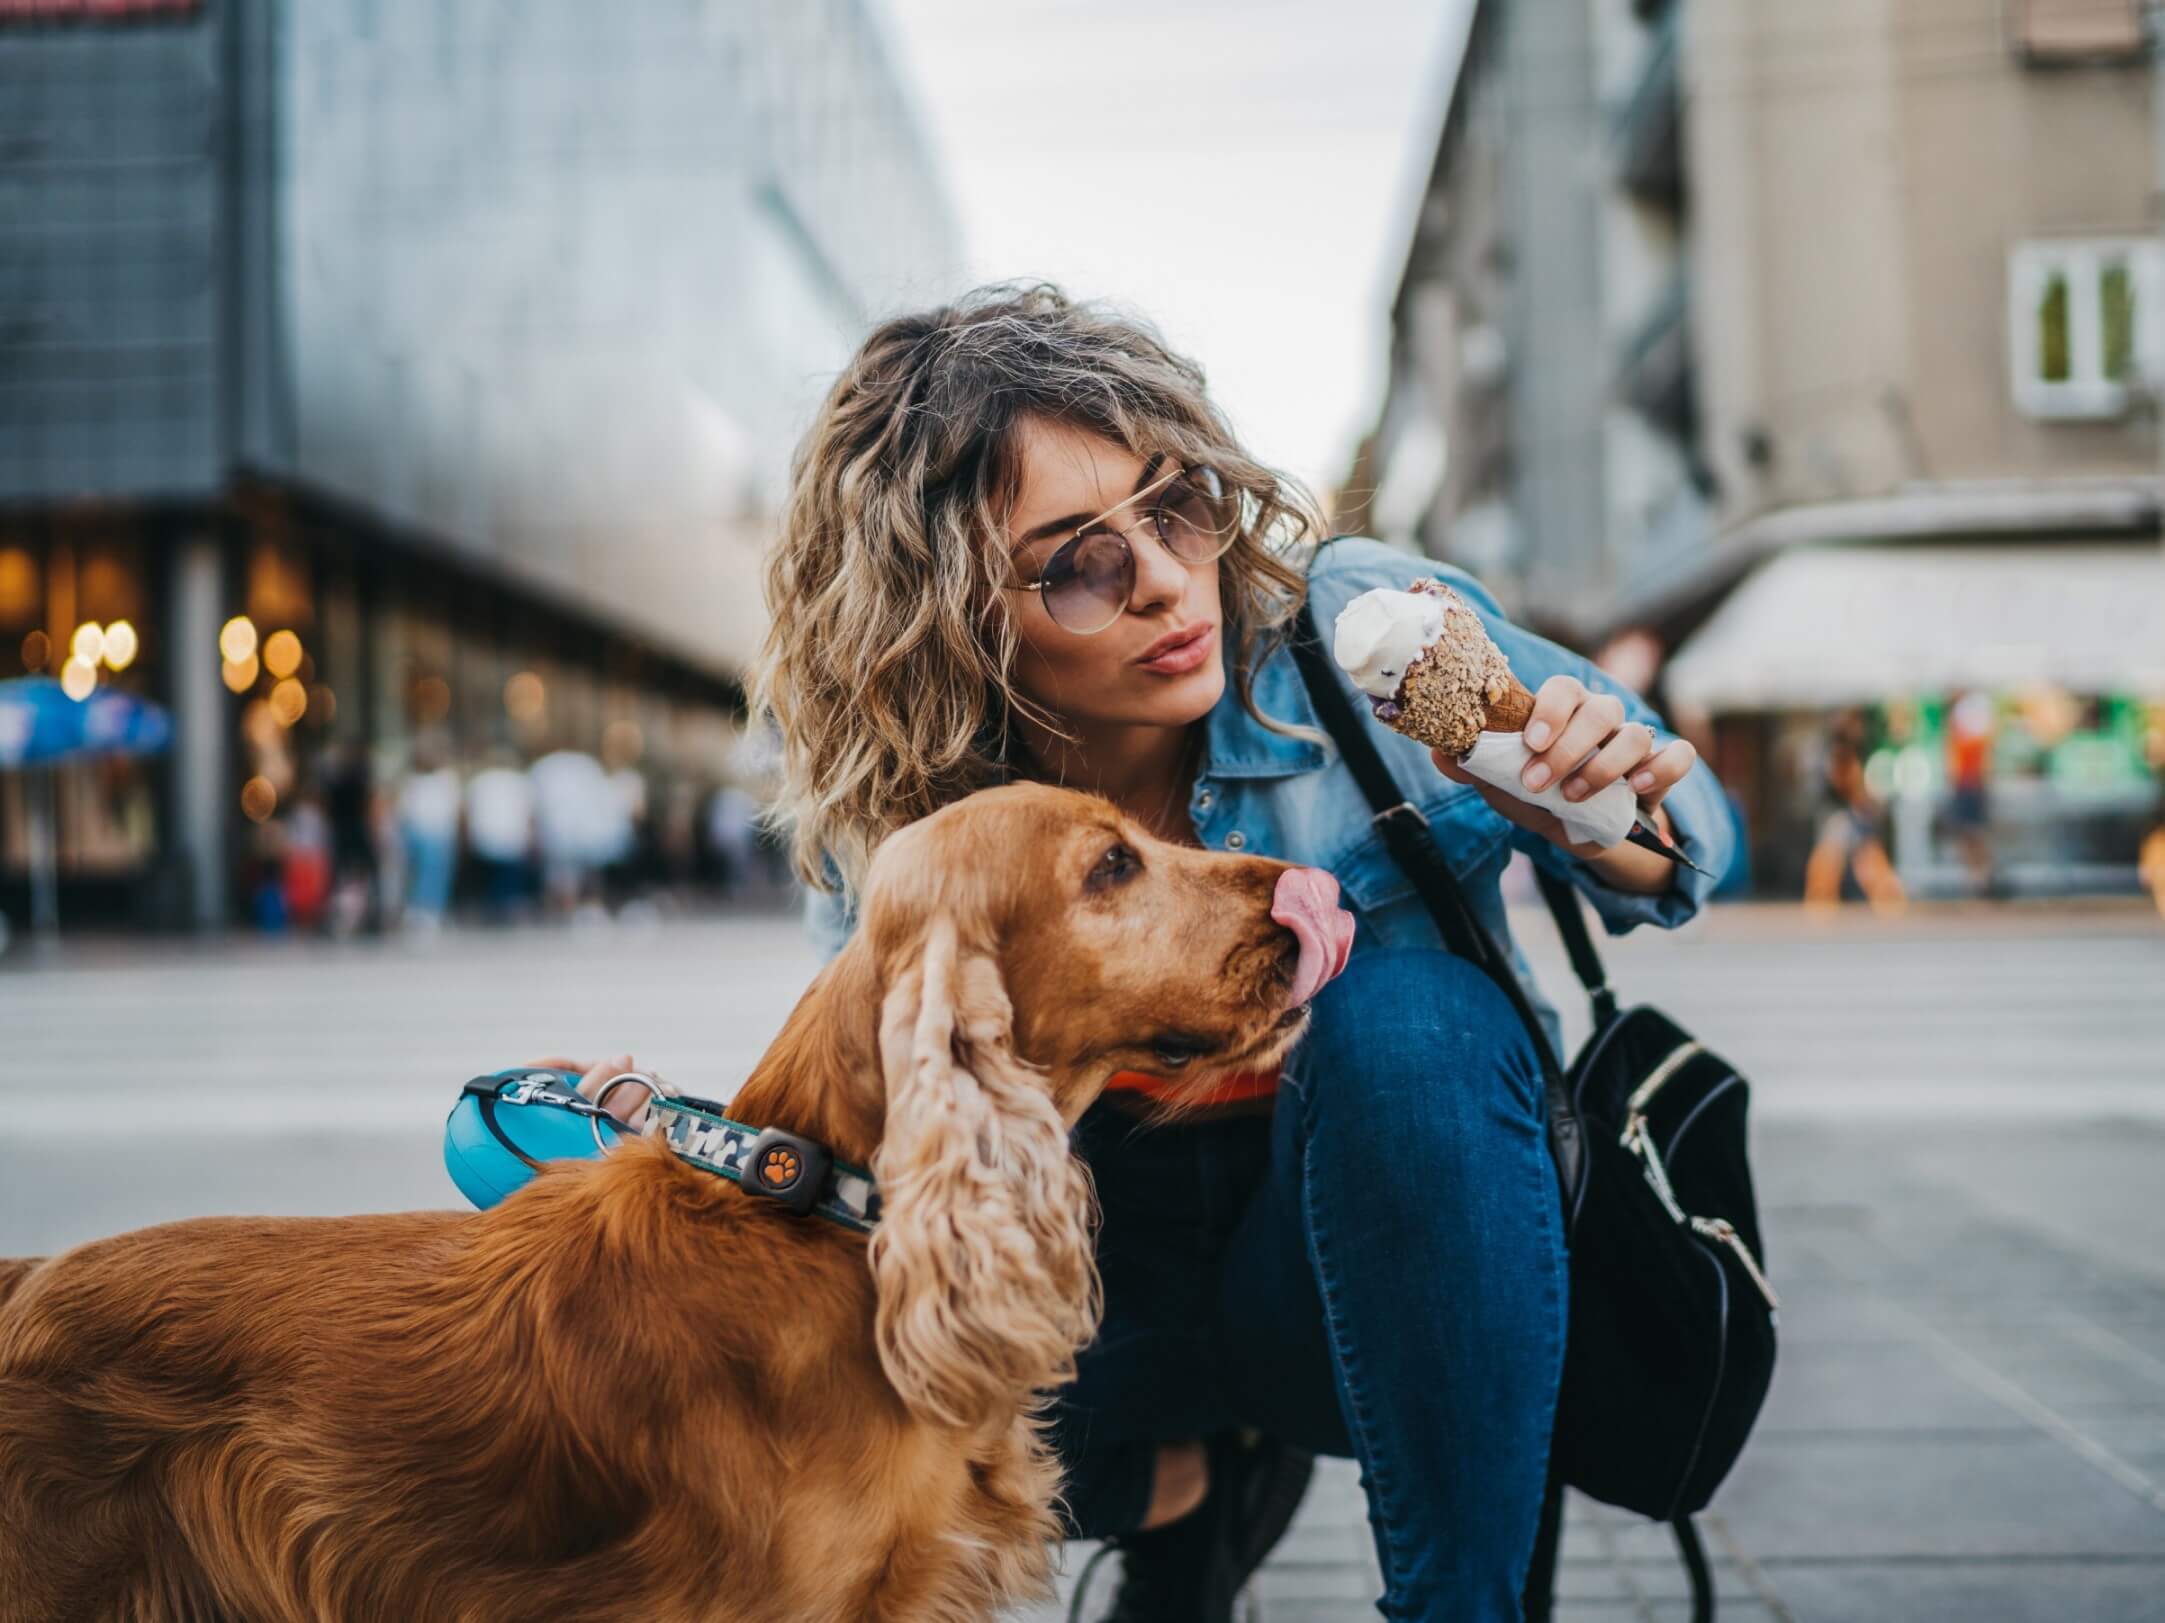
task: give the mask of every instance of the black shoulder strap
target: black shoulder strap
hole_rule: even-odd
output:
[[[1557,1057],[1510,960],[1472,912],[1426,820],[1397,787],[1347,693],[1317,635],[1311,604],[1304,604],[1292,633],[1291,649],[1314,706],[1374,811],[1373,818],[1396,862],[1413,883],[1451,952],[1482,969],[1511,1002],[1541,1059],[1549,1099],[1550,1141],[1566,1191],[1577,1188],[1581,1160],[1579,1130]]]
[[[1587,927],[1579,894],[1568,882],[1536,864],[1536,880],[1554,921],[1576,976],[1587,992],[1592,1006],[1595,1031],[1601,1030],[1617,1013],[1617,999],[1607,983],[1606,972]]]

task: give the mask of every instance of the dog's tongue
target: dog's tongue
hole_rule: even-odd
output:
[[[1299,958],[1287,1006],[1306,1004],[1321,987],[1344,968],[1352,944],[1355,921],[1338,903],[1339,885],[1329,873],[1315,868],[1293,867],[1282,873],[1276,885],[1271,917],[1294,932],[1299,944]]]

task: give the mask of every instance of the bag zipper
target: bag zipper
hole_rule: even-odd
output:
[[[1716,1357],[1714,1374],[1690,1451],[1678,1480],[1676,1492],[1668,1507],[1672,1514],[1663,1520],[1673,1520],[1677,1505],[1681,1502],[1702,1454],[1707,1431],[1719,1402],[1726,1375],[1726,1357],[1730,1298],[1727,1274],[1717,1257],[1703,1245],[1693,1242],[1715,1274],[1720,1328],[1715,1338]]]
[[[1678,1201],[1661,1153],[1654,1144],[1645,1113],[1648,1102],[1685,1062],[1703,1050],[1696,1040],[1680,1045],[1657,1066],[1631,1095],[1626,1122],[1619,1139],[1621,1146],[1640,1160],[1644,1177],[1673,1221],[1732,1250],[1772,1311],[1779,1311],[1779,1298],[1746,1242],[1727,1219],[1698,1217],[1685,1212]],[[1686,1129],[1710,1099],[1736,1081],[1733,1075],[1695,1107],[1671,1138],[1669,1148],[1673,1154]]]

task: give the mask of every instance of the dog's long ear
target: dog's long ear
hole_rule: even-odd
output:
[[[1071,1153],[1067,1133],[1043,1079],[1013,1053],[1012,1006],[991,954],[963,942],[953,918],[941,913],[927,931],[917,961],[894,975],[881,1008],[880,1045],[886,1095],[886,1126],[872,1166],[882,1197],[881,1218],[868,1247],[877,1290],[876,1340],[886,1375],[911,1409],[925,1419],[971,1430],[1029,1403],[1030,1393],[1071,1377],[1075,1352],[1096,1327],[1101,1303],[1090,1233],[1094,1195],[1087,1171]]]

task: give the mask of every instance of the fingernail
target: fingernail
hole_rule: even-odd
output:
[[[1538,791],[1550,781],[1552,771],[1545,765],[1537,762],[1530,766],[1523,775],[1523,781],[1529,789]]]
[[[1536,720],[1530,723],[1524,732],[1524,739],[1530,749],[1539,750],[1547,744],[1552,733],[1548,723]]]
[[[1635,790],[1643,792],[1652,788],[1655,781],[1654,776],[1651,771],[1636,773],[1630,781],[1632,786]]]
[[[1576,778],[1566,781],[1562,791],[1566,798],[1575,801],[1584,797],[1588,791],[1588,787],[1584,780]]]

